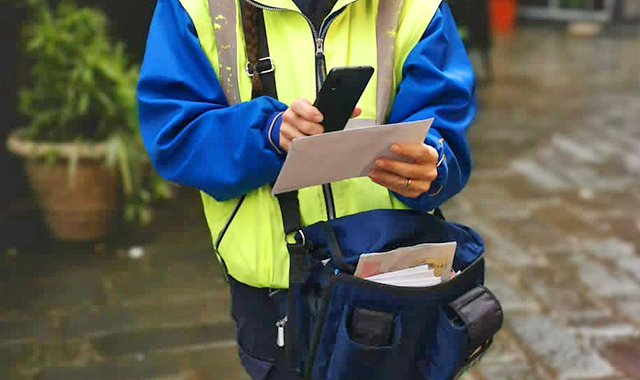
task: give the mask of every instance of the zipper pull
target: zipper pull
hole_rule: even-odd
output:
[[[324,56],[324,49],[323,44],[324,46],[324,40],[321,38],[317,38],[316,41],[316,56]]]
[[[288,319],[287,315],[285,317],[276,323],[277,331],[277,339],[276,343],[278,347],[282,347],[281,348],[285,346],[285,326],[288,320]]]

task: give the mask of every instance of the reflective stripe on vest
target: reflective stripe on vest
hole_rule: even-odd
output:
[[[376,112],[376,120],[378,124],[383,124],[386,120],[388,110],[390,106],[390,101],[393,88],[393,76],[395,45],[395,41],[399,19],[401,14],[403,1],[399,0],[382,0],[378,6],[377,25],[376,29],[377,37],[378,58],[377,65],[377,89]]]
[[[402,66],[409,53],[423,35],[441,0],[338,0],[332,12],[334,16],[326,34],[324,50],[328,69],[339,66],[371,64],[376,68],[377,80],[371,81],[359,104],[363,111],[362,119],[377,119],[383,122],[395,95],[395,91],[402,74]],[[218,249],[231,275],[240,282],[257,287],[286,288],[288,284],[288,260],[278,202],[270,195],[270,186],[265,186],[248,193]],[[244,71],[246,56],[238,2],[243,0],[179,0],[193,21],[202,47],[210,61],[224,90],[230,105],[251,99],[251,81]],[[263,5],[285,10],[263,12],[268,36],[277,35],[279,43],[270,45],[270,53],[276,66],[276,81],[281,102],[288,104],[298,96],[313,100],[316,94],[315,75],[315,44],[311,36],[309,25],[291,0],[257,0]],[[367,178],[357,178],[332,183],[337,217],[375,209],[407,207],[384,188],[374,184]],[[206,219],[214,241],[234,210],[238,200],[219,202],[201,192]],[[299,190],[302,221],[307,225],[327,218],[322,189],[317,186]]]
[[[216,42],[219,65],[219,81],[230,106],[241,102],[238,80],[237,51],[238,49],[236,27],[237,23],[236,17],[237,13],[236,3],[228,0],[209,0],[209,12],[211,20],[216,36]]]

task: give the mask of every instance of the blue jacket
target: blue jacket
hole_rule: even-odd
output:
[[[267,96],[229,107],[217,77],[200,45],[194,25],[178,0],[159,0],[151,25],[138,88],[140,127],[143,140],[155,169],[166,179],[204,191],[218,201],[228,200],[275,181],[285,157],[269,143],[268,132],[271,120],[288,106]],[[434,147],[447,158],[438,169],[438,177],[427,194],[415,199],[394,195],[413,209],[432,210],[462,190],[469,177],[472,162],[465,133],[475,115],[474,74],[448,6],[443,1],[421,39],[404,62],[401,81],[387,123],[436,118],[425,142]],[[277,145],[280,119],[271,134]],[[234,146],[236,154],[230,156],[224,146]],[[233,124],[236,128],[223,128]]]

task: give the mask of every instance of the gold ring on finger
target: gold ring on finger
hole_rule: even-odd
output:
[[[412,181],[412,179],[408,178],[406,178],[404,189],[405,191],[409,189],[411,185]]]

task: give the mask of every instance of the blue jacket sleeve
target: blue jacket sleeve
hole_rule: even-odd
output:
[[[150,28],[145,55],[138,84],[139,118],[142,138],[155,169],[165,178],[183,185],[200,189],[220,201],[231,199],[275,180],[281,168],[284,158],[269,141],[269,133],[272,122],[280,121],[275,117],[288,106],[268,97],[262,97],[233,106],[229,106],[212,66],[201,47],[193,24],[189,16],[177,0],[159,0]]]
[[[403,77],[389,116],[389,123],[420,120],[434,117],[434,123],[428,134],[425,142],[438,150],[438,176],[428,192],[417,198],[409,198],[393,193],[405,204],[415,209],[428,211],[434,209],[459,192],[464,186],[469,178],[471,167],[471,159],[466,136],[466,131],[475,116],[475,81],[472,67],[458,33],[457,27],[447,4],[443,2],[419,42],[409,54],[404,64],[402,72]]]

